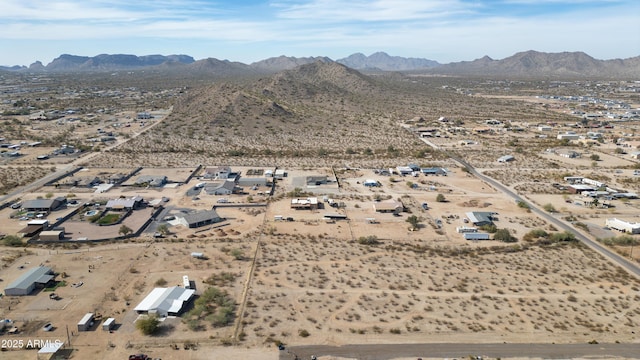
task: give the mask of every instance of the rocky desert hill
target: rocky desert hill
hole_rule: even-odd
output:
[[[440,77],[407,77],[397,73],[375,75],[366,75],[336,62],[317,61],[288,70],[258,78],[233,81],[217,81],[189,88],[175,100],[172,114],[161,123],[126,144],[101,156],[97,162],[104,164],[113,163],[158,166],[231,163],[239,165],[322,166],[357,166],[380,167],[413,161],[424,163],[444,158],[400,125],[405,121],[419,116],[425,119],[424,126],[436,126],[438,117],[443,116],[461,121],[483,121],[495,115],[499,107],[501,116],[516,117],[526,111],[530,118],[548,119],[554,116],[532,105],[508,99],[471,97],[451,86],[459,80]]]

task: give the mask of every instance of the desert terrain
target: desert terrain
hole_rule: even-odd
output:
[[[314,65],[257,80],[201,85],[196,89],[161,91],[131,88],[114,80],[104,88],[120,89],[98,100],[77,83],[74,98],[61,100],[58,108],[78,107],[78,121],[30,120],[28,115],[6,115],[2,136],[9,142],[42,143],[20,148],[26,155],[7,160],[0,170],[3,195],[0,222],[3,235],[14,237],[33,219],[11,205],[31,200],[63,198],[74,202],[46,214],[47,220],[65,228],[62,242],[23,238],[18,246],[2,245],[0,278],[4,287],[37,264],[51,266],[57,274],[56,300],[50,299],[50,291],[38,290],[28,296],[1,296],[0,319],[11,319],[20,332],[0,335],[3,341],[40,339],[67,343],[66,357],[110,359],[141,353],[164,359],[293,358],[287,349],[315,345],[456,343],[629,344],[639,346],[640,279],[582,242],[553,237],[563,232],[527,207],[475,176],[456,158],[462,158],[479,172],[503,184],[534,206],[571,225],[574,232],[600,241],[638,266],[638,235],[624,237],[604,224],[611,217],[638,222],[638,198],[603,200],[607,207],[595,205],[587,195],[569,193],[566,177],[582,177],[606,182],[606,187],[632,193],[640,191],[639,161],[633,157],[638,121],[608,121],[598,127],[577,127],[581,120],[570,113],[576,105],[538,96],[560,91],[552,86],[540,91],[540,82],[508,87],[476,80],[416,77],[405,79],[367,77],[333,64]],[[155,287],[180,286],[185,275],[194,282],[198,298],[211,286],[221,290],[233,303],[232,319],[220,327],[212,319],[189,316],[193,301],[181,315],[163,318],[155,335],[143,335],[136,327],[137,314],[133,309]],[[205,169],[227,165],[242,178],[283,169],[287,176],[267,179],[272,186],[247,186],[233,195],[208,192],[223,181],[205,178]],[[98,226],[89,220],[93,212],[106,211],[108,200],[141,197],[143,204],[114,225]],[[471,227],[468,212],[492,212],[493,229],[489,240],[465,240],[459,229]],[[77,331],[77,322],[88,312],[116,319],[113,331],[103,331],[98,321],[89,331]],[[215,209],[219,222],[191,228],[177,220],[183,215]],[[598,131],[600,140],[558,141],[554,133]],[[36,358],[36,350],[4,345],[3,359]],[[439,175],[401,174],[399,168],[410,164],[426,169],[444,169]],[[292,199],[317,198],[318,208],[292,209]],[[137,179],[143,177],[167,177],[163,186],[139,185]],[[402,204],[398,213],[375,211],[390,200]],[[96,177],[104,184],[117,178],[111,187],[97,188],[82,184]],[[565,148],[581,153],[576,159],[558,155]],[[77,148],[69,155],[53,155],[54,149]],[[115,139],[92,141],[106,130]],[[496,229],[511,236],[505,241],[496,240]],[[539,126],[554,123],[550,136]],[[514,155],[514,161],[497,162],[503,155]],[[623,99],[636,108],[640,102],[633,97]],[[47,175],[56,179],[30,186]],[[580,108],[595,112],[598,106],[586,104]],[[575,83],[569,90],[588,92]],[[42,331],[45,323],[52,323],[53,331]],[[336,358],[318,353],[318,359]]]

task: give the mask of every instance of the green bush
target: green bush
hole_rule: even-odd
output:
[[[136,328],[141,331],[145,335],[151,335],[155,334],[158,330],[160,326],[160,321],[156,315],[149,315],[148,317],[139,319],[136,323]]]
[[[3,244],[7,246],[17,247],[22,246],[24,245],[22,241],[19,237],[12,235],[6,235],[2,240]]]
[[[185,321],[190,329],[203,329],[203,325],[201,324],[201,320],[205,320],[210,323],[213,327],[222,327],[231,324],[235,316],[235,311],[236,305],[234,300],[226,292],[215,287],[209,287],[194,303],[194,307],[185,316]]]
[[[497,229],[494,235],[494,240],[511,243],[512,242],[517,242],[517,238],[513,237],[508,229]]]
[[[378,236],[372,235],[368,235],[370,236],[362,236],[357,239],[358,243],[362,245],[376,245],[380,243],[380,242],[377,237]]]

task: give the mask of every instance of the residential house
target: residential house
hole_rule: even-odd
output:
[[[291,207],[292,209],[301,210],[299,209],[306,210],[314,210],[318,209],[318,201],[317,197],[311,197],[303,199],[301,198],[297,198],[291,199]]]
[[[51,199],[36,199],[24,201],[22,205],[22,208],[27,211],[44,212],[50,212],[57,209],[67,203],[66,197],[58,197]]]
[[[467,212],[465,215],[474,226],[479,226],[488,225],[492,224],[495,218],[496,212]]]
[[[373,203],[373,207],[375,212],[386,213],[391,213],[398,214],[404,210],[404,206],[401,202],[390,199],[383,201]]]
[[[203,174],[203,178],[208,179],[228,179],[230,175],[231,174],[232,174],[231,168],[228,166],[218,166],[220,167],[206,168]]]
[[[162,175],[142,175],[137,178],[135,182],[136,187],[137,186],[142,186],[161,187],[167,183],[167,177]]]
[[[139,314],[156,314],[161,317],[172,316],[178,316],[194,297],[195,293],[195,289],[188,289],[178,286],[167,288],[155,288],[133,309]]]
[[[135,196],[130,198],[124,198],[112,199],[108,201],[106,205],[106,209],[111,210],[134,210],[139,208],[142,204],[143,198],[139,196]]]
[[[176,216],[176,220],[177,220],[183,225],[189,228],[195,228],[212,224],[220,222],[225,220],[219,216],[215,210],[205,210],[207,211],[202,211],[190,213],[185,214],[181,216]]]

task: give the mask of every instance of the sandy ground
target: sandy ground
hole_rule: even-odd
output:
[[[587,248],[570,244],[545,246],[523,243],[508,245],[493,241],[467,242],[456,231],[456,227],[468,225],[464,221],[466,211],[492,211],[498,213],[497,227],[510,229],[518,239],[533,228],[551,229],[545,222],[450,163],[443,163],[450,171],[449,176],[390,177],[374,174],[371,169],[339,171],[337,183],[311,187],[323,206],[317,210],[292,210],[287,193],[293,190],[304,170],[290,170],[291,176],[281,182],[266,208],[218,208],[226,222],[196,230],[172,225],[168,238],[65,248],[34,247],[24,251],[9,249],[3,253],[0,277],[6,285],[27,268],[41,264],[51,265],[68,285],[55,290],[61,300],[50,300],[44,291],[25,297],[3,297],[0,301],[0,316],[15,320],[22,331],[15,339],[67,339],[67,327],[76,357],[115,358],[138,352],[165,359],[255,358],[276,360],[279,354],[274,344],[281,341],[289,346],[311,344],[458,342],[545,342],[584,343],[589,341],[637,343],[640,282],[614,267]],[[203,282],[212,275],[231,274],[231,282],[218,285],[236,299],[238,313],[234,326],[191,332],[180,319],[166,319],[158,336],[145,337],[135,329],[133,308],[157,283],[180,284],[183,274],[196,281],[199,293],[208,286]],[[147,199],[168,196],[167,214],[212,208],[222,196],[200,194],[196,200],[186,194],[196,180],[187,185],[162,189],[115,188],[104,194],[75,193],[84,202],[106,197],[141,195]],[[77,332],[76,322],[88,311],[115,318],[119,326],[112,334],[98,328],[88,332]],[[407,210],[400,217],[373,212],[376,198],[401,200]],[[560,202],[563,195],[530,195],[537,203]],[[418,231],[409,231],[406,217],[416,214],[422,223]],[[344,214],[349,219],[328,223],[322,219],[326,213]],[[381,242],[376,245],[359,245],[357,238],[374,235]],[[323,202],[323,193],[346,207],[336,209]],[[361,185],[365,179],[377,179],[383,186],[371,189]],[[8,359],[24,358],[28,350],[6,352]],[[225,196],[237,204],[247,202],[247,195]],[[50,334],[39,330],[48,321],[56,327]],[[190,252],[203,252],[207,260],[191,259]],[[234,333],[242,340],[235,346],[226,347],[221,344],[234,343]],[[294,221],[276,221],[275,215],[293,217]],[[584,209],[580,216],[591,217],[596,209]],[[184,350],[184,344],[197,343],[197,350]],[[436,202],[437,194],[444,194],[446,202]],[[234,249],[243,254],[239,260],[232,254]],[[634,208],[615,210],[631,214]],[[421,203],[428,202],[429,210],[422,209]],[[366,219],[374,217],[377,223],[371,224]]]

